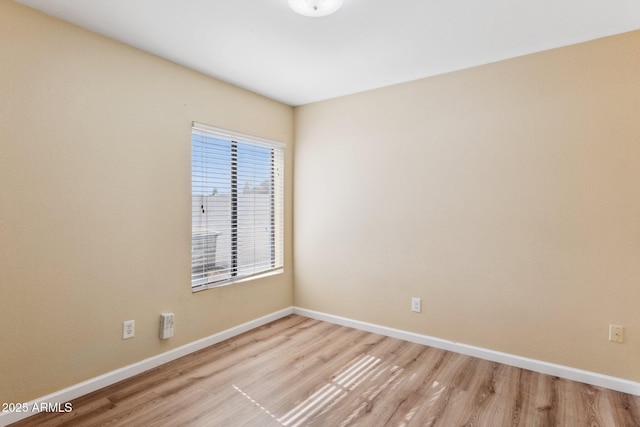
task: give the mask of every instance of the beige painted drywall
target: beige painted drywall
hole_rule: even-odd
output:
[[[292,173],[286,175],[286,272],[261,280],[192,294],[190,290],[190,142],[191,120],[287,143],[287,170],[292,170],[292,109],[63,22],[7,0],[0,2],[0,402],[28,401],[292,305],[291,199]],[[170,310],[176,314],[175,337],[163,342],[158,339],[159,314]],[[136,320],[136,338],[122,341],[122,321]]]
[[[640,31],[295,108],[296,135],[294,211],[295,281],[294,301],[297,306],[640,382],[640,107]],[[626,344],[608,343],[608,323],[625,325]],[[410,312],[410,297],[422,297],[423,313]]]

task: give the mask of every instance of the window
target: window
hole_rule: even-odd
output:
[[[226,131],[193,122],[192,131],[192,290],[196,291],[230,283],[259,274],[283,268],[284,154],[284,144]]]

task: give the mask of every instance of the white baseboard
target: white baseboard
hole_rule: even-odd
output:
[[[141,361],[107,373],[37,399],[27,403],[27,408],[33,408],[34,405],[42,403],[59,403],[63,404],[69,401],[136,375],[171,361],[256,328],[281,318],[293,313],[293,307],[289,307],[207,337]],[[10,413],[0,413],[0,426],[6,426],[35,414],[30,412],[12,412]]]
[[[410,332],[369,323],[297,307],[293,307],[293,313],[302,316],[378,334],[437,348],[471,356],[562,378],[585,383],[635,395],[640,397],[640,383],[592,372],[500,352]]]

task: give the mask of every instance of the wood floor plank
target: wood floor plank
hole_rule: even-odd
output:
[[[413,360],[411,364],[403,365],[401,359],[389,374],[393,375],[397,372],[398,376],[391,382],[391,386],[380,390],[371,402],[377,407],[382,407],[383,411],[375,411],[372,415],[389,425],[398,425],[411,422],[415,418],[421,407],[427,406],[424,402],[434,402],[439,393],[439,384],[435,379],[445,364],[443,362],[453,354],[438,350],[425,351],[412,344],[415,349],[422,350]]]
[[[221,426],[297,427],[304,426],[489,426],[569,426],[640,427],[640,397],[546,375],[446,351],[297,316],[292,315],[72,401],[74,411],[67,413],[42,413],[17,423],[13,427],[38,426],[80,426],[179,426],[198,427]]]

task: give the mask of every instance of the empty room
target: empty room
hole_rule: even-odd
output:
[[[640,4],[637,0],[516,2],[340,0],[91,0],[0,0],[0,426],[632,426],[640,426]]]

